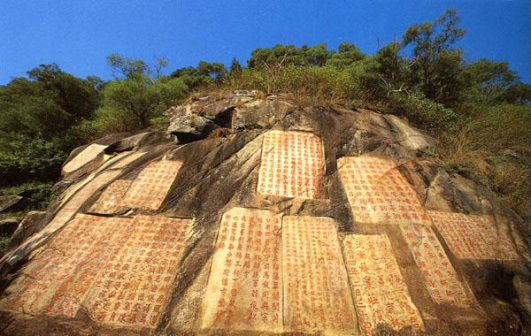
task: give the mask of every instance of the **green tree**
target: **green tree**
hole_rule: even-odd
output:
[[[272,48],[258,48],[253,51],[248,63],[248,68],[256,68],[276,66],[322,66],[326,64],[329,54],[326,44],[321,44],[313,47],[309,47],[305,45],[299,48],[293,45],[277,45]]]
[[[239,61],[235,58],[232,59],[230,70],[230,74],[240,73],[242,69],[242,67]]]
[[[109,65],[118,77],[105,85],[102,91],[102,104],[96,113],[96,119],[89,123],[88,127],[92,127],[96,133],[105,133],[118,129],[122,131],[133,131],[149,127],[153,118],[160,116],[163,111],[184,97],[188,88],[181,79],[161,76],[162,70],[167,64],[166,60],[159,58],[154,66],[149,66],[143,61],[135,59],[129,59],[117,54],[112,54],[107,59]]]
[[[512,103],[527,104],[531,104],[531,85],[520,82],[517,82],[508,87],[507,90],[503,93],[499,99],[506,102]]]
[[[454,44],[464,36],[465,30],[458,28],[459,18],[455,9],[448,9],[443,15],[433,22],[426,22],[408,27],[403,37],[402,46],[406,50],[411,46],[414,60],[411,66],[414,75],[413,82],[418,85],[426,97],[441,103],[452,104],[458,100],[457,94],[463,86],[463,81],[460,75],[463,69],[462,53],[460,49],[455,49]]]
[[[90,82],[75,77],[60,70],[56,64],[42,65],[28,72],[29,78],[16,78],[7,85],[0,88],[0,132],[16,132],[34,136],[52,137],[56,134],[62,134],[72,126],[92,116],[99,103],[99,93]]]
[[[359,50],[354,44],[348,43],[341,43],[338,48],[338,52],[332,51],[329,56],[326,64],[338,68],[345,68],[351,65],[356,62],[364,59],[367,56]]]
[[[501,99],[504,94],[511,86],[517,82],[518,78],[515,72],[510,70],[507,62],[496,62],[485,59],[481,59],[476,62],[471,64],[466,67],[466,74],[468,75],[471,82],[471,86],[476,90],[487,100],[492,101]]]

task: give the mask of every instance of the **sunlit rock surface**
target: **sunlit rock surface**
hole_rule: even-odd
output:
[[[465,178],[445,171],[434,156],[435,141],[397,117],[369,111],[301,104],[289,95],[269,96],[256,92],[240,91],[200,97],[166,112],[172,122],[168,132],[111,135],[74,151],[63,167],[62,194],[45,213],[30,214],[19,228],[14,249],[1,260],[0,333],[7,335],[266,335],[271,334],[326,335],[527,335],[531,327],[531,275],[529,267],[529,225],[486,189]]]

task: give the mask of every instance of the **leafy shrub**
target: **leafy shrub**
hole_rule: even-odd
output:
[[[259,90],[268,93],[291,93],[298,97],[311,97],[317,101],[344,101],[350,99],[356,95],[357,84],[353,79],[348,72],[331,67],[304,67],[288,66],[286,67],[264,67],[257,69],[253,69],[245,68],[241,71],[229,77],[225,82],[224,87],[231,90],[238,89]]]
[[[410,94],[393,94],[391,97],[391,103],[394,108],[396,113],[405,117],[418,126],[434,133],[439,133],[445,130],[451,130],[455,128],[460,120],[460,116],[450,109],[439,103],[433,101],[424,97],[422,93],[417,91]]]
[[[59,177],[62,164],[68,156],[64,144],[68,142],[68,139],[64,139],[56,138],[49,140],[31,137],[26,135],[12,133],[14,134],[5,134],[0,139],[0,185],[11,185],[33,180],[46,181],[54,180]]]

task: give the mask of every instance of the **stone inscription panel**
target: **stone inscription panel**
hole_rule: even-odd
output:
[[[283,221],[282,233],[283,255],[284,289],[284,327],[286,331],[317,332],[334,335],[352,335],[357,329],[357,322],[346,270],[337,233],[337,229],[335,221],[329,218],[321,217],[284,216]]]
[[[457,258],[468,259],[493,259],[493,254],[491,250],[487,245],[481,233],[479,228],[467,215],[456,213],[434,212],[432,211],[428,213],[441,234],[448,245]]]
[[[73,226],[76,231],[74,236],[59,235],[60,239],[54,240],[54,245],[61,246],[63,250],[75,249],[79,250],[78,244],[82,244],[83,249],[79,255],[83,257],[81,262],[73,268],[71,274],[65,278],[55,293],[45,312],[51,315],[63,315],[74,318],[81,306],[82,302],[100,274],[106,269],[109,258],[124,242],[130,229],[133,219],[128,218],[100,217],[79,215],[67,225],[67,230]],[[98,235],[91,234],[95,229]],[[92,243],[91,247],[86,243]]]
[[[64,281],[69,279],[87,264],[97,267],[101,262],[101,254],[104,250],[102,241],[108,237],[112,237],[117,228],[117,220],[105,219],[89,216],[79,215],[69,223],[65,228],[41,253],[37,254],[10,288],[5,292],[10,294],[2,304],[3,309],[14,311],[21,311],[38,314],[45,312],[50,313],[65,314],[69,316],[74,316],[84,292],[90,287],[92,278],[83,278],[71,288],[76,287],[76,291],[69,291],[65,288],[70,286]],[[67,305],[66,301],[71,301]]]
[[[323,184],[324,161],[322,141],[319,137],[310,133],[298,132],[269,131],[264,136],[258,183],[258,193],[265,195],[271,195],[289,197],[297,197],[309,199],[315,198],[322,192]]]
[[[495,258],[501,260],[517,260],[519,257],[513,244],[508,234],[498,229],[493,219],[487,216],[470,216],[470,219],[476,224],[483,236],[486,242],[486,245],[490,247]]]
[[[98,199],[92,206],[88,212],[103,214],[112,214],[119,210],[121,206],[122,208],[124,198],[128,190],[133,182],[132,180],[116,180],[108,186]]]
[[[385,324],[395,330],[400,330],[405,327],[411,327],[418,330],[424,328],[423,321],[417,308],[413,303],[395,258],[389,239],[386,235],[347,235],[343,242],[343,247],[346,265],[354,298],[354,302],[364,335],[372,335],[372,331],[380,324]]]
[[[108,146],[96,144],[92,144],[83,150],[62,168],[64,172],[69,173],[75,171],[96,158],[98,156],[103,153],[103,152]]]
[[[428,213],[434,223],[457,258],[466,259],[487,259],[510,260],[519,259],[513,244],[507,235],[497,229],[492,219],[487,216],[467,215],[459,213],[440,212],[430,211]]]
[[[157,210],[162,204],[165,199],[182,164],[180,161],[157,161],[151,163],[143,169],[128,191],[124,200],[124,205],[142,209]]]
[[[433,300],[438,303],[449,303],[463,307],[469,307],[475,302],[468,297],[467,293],[457,274],[435,234],[432,228],[428,226],[409,224],[400,225],[401,232],[407,243],[417,265],[420,268],[425,280],[428,291]]]
[[[394,162],[373,157],[345,157],[338,160],[339,173],[351,207],[356,222],[380,224],[403,224],[410,223],[426,225],[431,225],[430,219],[423,209],[414,190],[396,168]]]
[[[135,326],[153,328],[157,325],[171,291],[173,282],[181,261],[183,253],[191,231],[193,221],[189,219],[179,219],[156,216],[137,216],[132,223],[125,242],[113,254],[109,255],[105,268],[95,281],[91,290],[83,304],[88,310],[93,319],[99,323],[120,326]]]
[[[202,314],[201,328],[209,330],[214,329],[221,329],[239,331],[253,331],[282,332],[283,295],[281,261],[281,225],[280,218],[269,211],[238,208],[233,208],[223,215],[220,226],[210,275],[202,306]]]

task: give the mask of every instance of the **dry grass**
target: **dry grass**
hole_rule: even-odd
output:
[[[224,89],[229,91],[241,89],[250,90],[257,90],[263,92],[265,95],[283,93],[290,93],[293,97],[296,103],[304,106],[313,105],[317,105],[328,106],[340,104],[346,105],[350,103],[356,95],[356,85],[350,75],[333,68],[321,67],[277,67],[273,66],[260,69],[244,69],[238,74],[229,77],[222,85]]]
[[[451,170],[463,172],[474,180],[487,186],[505,200],[513,209],[517,210],[531,206],[531,112],[528,107],[520,106],[499,105],[492,107],[473,117],[467,122],[463,122],[460,126],[452,131],[445,132],[439,136],[439,155],[444,166]]]

